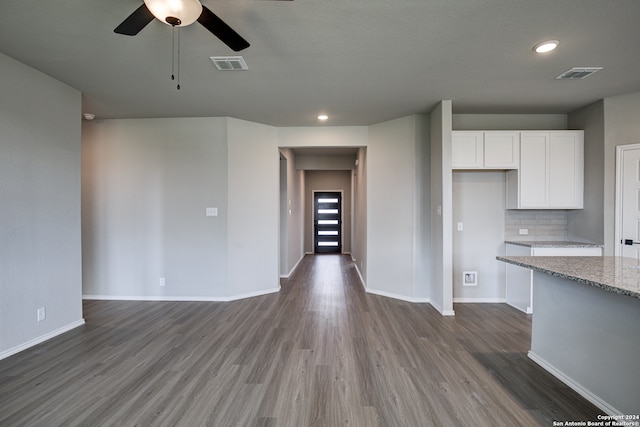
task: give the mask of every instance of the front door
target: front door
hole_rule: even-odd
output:
[[[314,253],[341,253],[342,249],[342,217],[341,192],[314,192]]]
[[[616,221],[617,239],[616,255],[640,259],[640,144],[625,146],[619,146],[617,152],[618,175],[617,178],[617,194],[618,196]]]

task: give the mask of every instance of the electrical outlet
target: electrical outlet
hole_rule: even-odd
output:
[[[522,235],[528,235],[529,230],[525,228],[521,229],[519,229],[519,234]]]
[[[159,280],[159,286],[164,287],[165,285],[165,279],[164,277],[160,277]]]
[[[37,309],[37,321],[40,322],[45,320],[46,318],[46,308],[44,307],[42,307]]]

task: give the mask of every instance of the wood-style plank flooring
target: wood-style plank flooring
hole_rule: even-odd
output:
[[[86,301],[84,307],[86,325],[0,362],[0,426],[368,426],[551,426],[554,420],[594,420],[600,411],[529,360],[530,318],[505,304],[456,304],[456,317],[443,317],[428,304],[414,304],[365,293],[349,257],[338,255],[306,256],[290,279],[282,281],[282,292],[229,303]]]

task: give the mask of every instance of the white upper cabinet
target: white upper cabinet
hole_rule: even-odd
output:
[[[491,169],[518,169],[520,160],[519,151],[520,132],[505,132],[493,131],[484,133],[484,167]]]
[[[458,131],[452,132],[452,167],[455,169],[475,169],[483,167],[484,157],[484,132]]]
[[[583,209],[583,131],[550,131],[546,132],[530,131],[522,131],[520,135],[520,167],[518,171],[511,171],[507,173],[507,209]]]
[[[519,138],[520,132],[500,131],[454,131],[452,134],[452,169],[517,169],[519,162]]]

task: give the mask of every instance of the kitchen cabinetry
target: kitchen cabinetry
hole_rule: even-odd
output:
[[[532,242],[512,243],[506,242],[506,256],[602,256],[602,247],[597,245],[591,245],[572,242]],[[532,270],[525,269],[511,264],[506,264],[506,303],[524,312],[529,314],[533,313],[532,286]]]
[[[454,131],[452,135],[452,165],[453,169],[495,169],[499,170],[512,169],[517,169],[519,164],[519,147],[520,133],[509,131]]]
[[[507,176],[507,209],[583,209],[583,131],[551,131],[547,132],[523,131],[520,135],[520,168],[516,171],[508,171]]]

